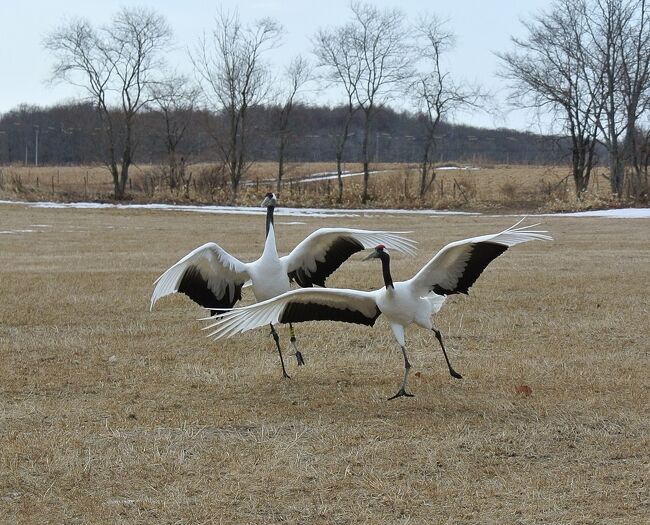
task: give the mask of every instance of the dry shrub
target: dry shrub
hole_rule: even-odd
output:
[[[539,191],[548,201],[565,201],[569,195],[569,178],[567,176],[558,182],[553,180],[549,180],[542,178],[539,183]]]
[[[29,189],[24,185],[22,179],[21,174],[17,173],[11,173],[10,178],[10,182],[9,184],[12,192],[19,194],[25,194],[29,193]]]
[[[200,197],[207,198],[211,201],[215,201],[215,196],[218,190],[222,190],[229,184],[225,173],[225,169],[223,165],[219,164],[217,165],[209,165],[196,168],[196,172],[194,189]]]
[[[507,181],[500,185],[500,190],[501,194],[509,201],[513,201],[517,198],[518,190],[517,186],[513,182]]]
[[[470,201],[475,199],[477,195],[477,184],[475,178],[465,177],[461,179],[456,181],[456,186],[459,191],[460,196],[469,204]]]

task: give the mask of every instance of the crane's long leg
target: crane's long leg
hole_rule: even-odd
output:
[[[395,398],[404,396],[409,397],[414,397],[414,395],[406,392],[406,387],[407,381],[411,366],[408,360],[406,350],[404,345],[400,345],[403,354],[404,360],[404,376],[400,390],[393,396],[387,399],[390,400],[395,399]]]
[[[284,378],[289,378],[290,380],[290,376],[287,374],[279,342],[279,337],[272,323],[270,325],[271,331],[271,335],[272,335],[276,345],[279,354],[282,367],[283,375]]]
[[[455,371],[451,365],[446,352],[442,339],[441,332],[433,327],[432,329],[440,345],[447,363],[449,371],[452,377],[459,379],[462,379],[462,375]]]
[[[298,366],[302,366],[305,364],[304,359],[301,353],[298,349],[296,342],[296,339],[292,324],[293,323],[289,323],[290,341],[293,347],[295,358],[296,356]]]

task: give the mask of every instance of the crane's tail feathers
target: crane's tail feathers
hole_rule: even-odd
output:
[[[259,302],[246,307],[230,309],[225,309],[212,316],[200,319],[206,321],[211,321],[210,324],[202,328],[202,330],[211,330],[207,336],[216,340],[224,337],[228,337],[254,329],[269,324],[274,324],[278,322],[278,314],[275,309],[259,308]]]
[[[446,300],[447,296],[443,295],[439,295],[434,293],[432,293],[424,297],[430,303],[431,307],[431,314],[438,313],[444,304]]]

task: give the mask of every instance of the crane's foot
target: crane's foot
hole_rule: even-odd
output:
[[[291,379],[291,377],[287,374],[285,370],[283,370],[283,379]]]
[[[462,379],[463,377],[463,376],[454,370],[452,369],[449,370],[451,376],[457,379]]]
[[[389,398],[388,399],[388,400],[392,400],[399,397],[415,397],[413,394],[407,393],[403,387],[395,394],[395,395]]]
[[[305,362],[301,352],[296,350],[295,354],[295,358],[296,356],[298,366],[304,366],[305,364]]]

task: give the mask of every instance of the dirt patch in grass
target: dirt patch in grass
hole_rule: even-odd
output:
[[[151,313],[148,304],[154,278],[191,249],[212,239],[246,261],[258,256],[265,229],[260,217],[112,210],[49,210],[5,205],[0,210],[3,232],[0,239],[0,522],[49,523],[642,523],[650,512],[649,375],[647,284],[650,280],[647,220],[544,218],[556,241],[517,246],[492,263],[466,297],[452,297],[434,321],[444,335],[454,367],[465,376],[461,381],[450,378],[434,337],[414,326],[407,334],[414,398],[386,401],[401,381],[402,357],[383,319],[373,328],[331,323],[302,323],[295,330],[308,366],[299,368],[289,360],[290,380],[283,380],[272,340],[265,329],[216,343],[207,340],[197,319],[204,313],[182,295],[163,299]],[[410,230],[420,245],[416,258],[394,256],[394,277],[410,278],[445,242],[497,231],[515,222],[510,217],[389,217],[301,219],[301,225],[277,219],[278,247],[284,254],[315,227],[339,225]],[[330,285],[372,289],[382,285],[380,267],[355,256],[334,275]],[[279,328],[283,346],[289,348],[287,328]],[[531,392],[516,392],[524,384]]]

